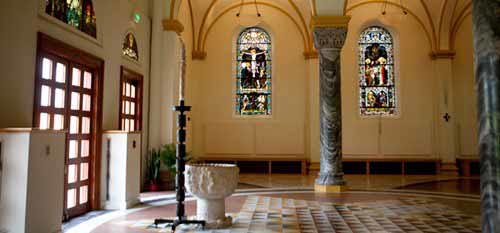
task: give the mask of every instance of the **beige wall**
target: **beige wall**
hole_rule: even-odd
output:
[[[470,156],[477,157],[478,155],[477,132],[477,98],[475,90],[474,70],[472,34],[472,20],[471,16],[468,16],[458,31],[456,39],[456,55],[453,61],[453,83],[455,106],[457,120],[458,136],[457,134],[458,148],[458,156],[468,157]]]
[[[260,26],[267,30],[271,34],[273,48],[272,79],[272,117],[244,117],[235,115],[235,75],[236,71],[235,54],[236,48],[235,41],[242,28],[236,24],[235,18],[236,10],[225,15],[215,24],[207,38],[206,51],[208,55],[205,60],[194,62],[192,68],[197,74],[189,77],[190,87],[193,86],[193,134],[193,152],[198,155],[223,156],[263,156],[267,155],[280,156],[306,156],[305,145],[305,115],[307,110],[306,93],[309,77],[307,70],[307,62],[303,56],[303,42],[299,32],[292,23],[280,12],[268,7],[261,7],[263,22]]]
[[[433,63],[429,56],[430,46],[426,39],[424,31],[414,18],[408,16],[397,25],[388,25],[378,20],[379,12],[372,9],[369,4],[352,11],[347,40],[342,51],[342,94],[343,126],[343,152],[346,157],[374,156],[387,157],[397,156],[402,157],[427,157],[432,156],[432,131],[433,97],[431,92],[433,85]],[[387,28],[394,38],[396,87],[397,91],[399,112],[398,116],[387,118],[362,118],[359,113],[358,60],[358,41],[360,32],[370,25],[378,25]]]

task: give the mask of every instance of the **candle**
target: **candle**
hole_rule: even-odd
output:
[[[180,64],[179,91],[179,101],[183,101],[185,93],[184,94],[185,88],[185,80],[186,60],[186,48],[184,43],[181,37],[179,37],[180,42],[181,46],[181,55]]]

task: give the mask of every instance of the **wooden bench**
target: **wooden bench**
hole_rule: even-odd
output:
[[[471,163],[479,163],[479,158],[457,158],[457,161],[462,174],[461,175],[466,177],[470,177],[472,175],[471,172]]]
[[[238,165],[238,162],[267,162],[267,170],[268,174],[272,174],[272,166],[273,162],[300,162],[301,175],[307,175],[307,169],[309,160],[305,158],[296,157],[262,157],[254,156],[252,157],[244,157],[240,158],[232,157],[199,157],[196,159],[205,162],[215,162],[213,161],[222,162],[231,162]]]
[[[440,169],[441,165],[441,160],[438,159],[412,158],[360,158],[344,158],[342,163],[347,163],[360,162],[365,163],[365,174],[368,175],[372,174],[370,167],[371,167],[371,163],[380,163],[384,162],[391,163],[400,163],[401,175],[405,175],[406,173],[407,168],[407,164],[412,163],[434,163],[435,169],[435,174],[439,174]]]

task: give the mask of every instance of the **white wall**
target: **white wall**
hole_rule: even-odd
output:
[[[472,26],[472,20],[471,16],[468,16],[458,31],[456,38],[456,55],[453,61],[453,86],[455,105],[455,109],[457,120],[458,133],[457,138],[459,150],[457,155],[464,157],[478,157],[477,128],[477,98],[475,86],[473,53]]]

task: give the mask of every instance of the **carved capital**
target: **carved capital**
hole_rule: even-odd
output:
[[[173,19],[166,19],[161,23],[163,23],[163,27],[164,31],[173,31],[177,33],[178,34],[182,33],[184,31],[184,27],[180,21]]]
[[[315,51],[305,51],[304,53],[303,51],[304,58],[307,59],[314,59],[318,58],[318,53]]]
[[[347,34],[347,27],[316,27],[313,32],[314,38],[314,45],[317,50],[326,49],[340,49],[343,47]]]
[[[193,50],[192,53],[192,59],[195,60],[204,60],[206,57],[207,53],[203,51],[201,51]]]

